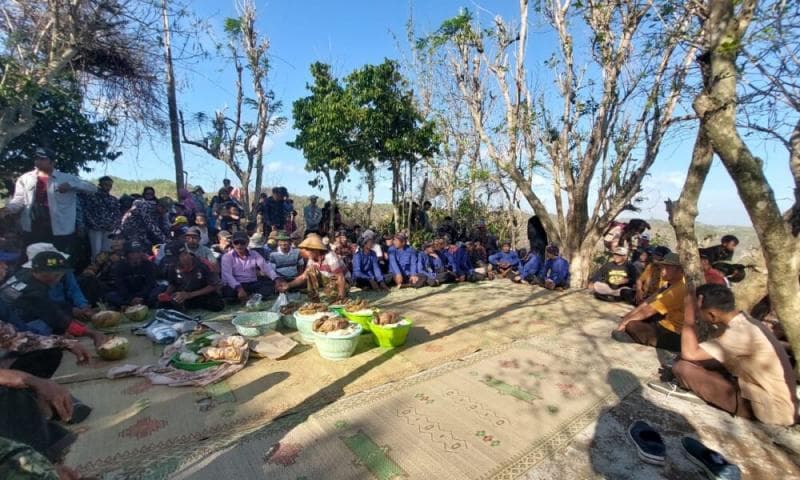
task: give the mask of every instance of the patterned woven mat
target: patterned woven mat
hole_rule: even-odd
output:
[[[257,360],[226,382],[205,388],[182,388],[152,387],[144,379],[97,380],[71,384],[70,389],[75,395],[94,407],[93,415],[77,429],[81,434],[68,459],[68,464],[76,465],[83,474],[104,475],[108,478],[167,478],[197,461],[241,442],[233,451],[246,451],[245,440],[273,437],[279,439],[291,429],[331,428],[304,421],[333,401],[339,403],[364,390],[394,392],[424,368],[433,368],[423,374],[441,375],[446,362],[462,359],[479,350],[470,360],[488,355],[496,349],[544,353],[546,349],[521,342],[510,348],[508,341],[536,334],[548,336],[564,325],[587,318],[614,318],[611,314],[598,312],[579,294],[545,292],[509,284],[493,283],[416,291],[406,290],[385,295],[364,295],[385,309],[394,309],[413,317],[415,325],[406,348],[386,351],[374,347],[370,336],[364,335],[355,356],[343,362],[330,362],[321,359],[312,347],[300,346],[289,357],[279,361]],[[593,400],[598,406],[610,398],[606,390]],[[570,413],[547,416],[554,425]],[[610,321],[599,328],[607,339]],[[541,356],[540,363],[550,365],[553,360]]]
[[[573,436],[597,418],[600,412],[640,386],[634,374],[611,367],[594,355],[575,356],[544,351],[527,342],[516,342],[478,353],[463,360],[432,369],[408,379],[341,400],[301,421],[297,418],[286,426],[295,425],[288,433],[271,427],[256,431],[233,444],[217,445],[194,456],[179,466],[180,478],[267,478],[294,480],[302,478],[376,478],[382,480],[397,478],[515,478],[569,443]]]

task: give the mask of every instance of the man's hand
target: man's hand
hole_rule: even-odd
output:
[[[78,365],[86,364],[90,360],[91,355],[87,349],[77,342],[74,342],[68,349],[76,358]]]
[[[131,300],[131,306],[133,306],[140,305],[144,303],[144,299],[140,297],[136,297]]]
[[[104,334],[96,331],[91,331],[87,334],[92,339],[94,344],[96,348],[98,348],[108,341],[108,337]]]
[[[69,421],[72,417],[73,403],[70,392],[64,387],[52,381],[30,375],[26,382],[29,387],[34,391],[37,396],[55,411],[60,419],[65,422]]]
[[[60,193],[66,193],[70,191],[72,186],[68,183],[62,183],[57,187],[57,191]]]
[[[417,275],[413,275],[409,277],[410,283],[415,284],[419,281],[419,279]]]
[[[246,291],[240,285],[237,290],[237,297],[240,301],[244,301],[247,299],[248,295]]]
[[[87,321],[91,319],[92,315],[94,314],[94,310],[90,306],[86,306],[82,308],[73,308],[72,313],[74,317],[78,319],[83,321]]]
[[[181,304],[183,303],[187,300],[191,298],[189,293],[187,292],[178,292],[174,295],[173,300],[177,303]]]
[[[638,289],[637,288],[635,295],[634,300],[636,304],[640,304],[644,299],[644,292]]]
[[[630,322],[630,320],[624,320],[622,321],[621,321],[617,328],[617,330],[623,332],[625,331],[627,326]]]
[[[288,284],[285,280],[281,279],[276,279],[275,282],[276,289],[279,293],[283,293],[287,291],[288,289]]]

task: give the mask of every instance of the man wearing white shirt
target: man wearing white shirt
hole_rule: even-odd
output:
[[[11,214],[20,214],[20,221],[26,245],[40,242],[51,243],[60,250],[71,253],[76,224],[77,192],[93,193],[97,191],[96,186],[75,176],[56,170],[51,153],[43,148],[37,148],[34,160],[34,170],[26,173],[17,179],[13,197],[4,208],[0,210],[0,216]]]

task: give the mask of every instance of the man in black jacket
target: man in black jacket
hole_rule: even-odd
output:
[[[635,287],[638,274],[636,268],[628,259],[628,249],[625,247],[617,247],[613,252],[612,260],[599,269],[592,278],[588,287],[593,292],[595,297],[601,300],[608,301],[625,301],[629,303],[633,303],[635,296]]]
[[[106,295],[106,301],[111,305],[118,308],[131,305],[144,305],[154,306],[157,292],[156,285],[156,267],[153,263],[146,259],[144,246],[139,242],[134,241],[126,243],[125,250],[125,258],[114,266],[112,273],[115,289]]]

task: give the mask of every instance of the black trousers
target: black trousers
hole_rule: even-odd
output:
[[[262,298],[270,297],[275,291],[274,284],[271,279],[261,278],[253,282],[241,283],[241,287],[249,294],[253,294],[257,293],[262,295]],[[237,291],[227,285],[223,287],[222,294],[224,298],[237,298]]]
[[[76,435],[60,425],[45,418],[39,406],[37,399],[31,390],[0,387],[0,437],[8,438],[30,446],[53,462],[58,463],[66,453],[67,449],[76,439]],[[41,378],[51,378],[59,366],[63,355],[60,349],[46,349],[19,355],[10,366],[11,369],[22,371]]]
[[[187,300],[182,304],[170,301],[171,302],[160,302],[159,304],[160,308],[165,308],[179,310],[194,309],[198,309],[216,312],[222,311],[225,307],[225,303],[223,298],[217,291],[212,293]]]

